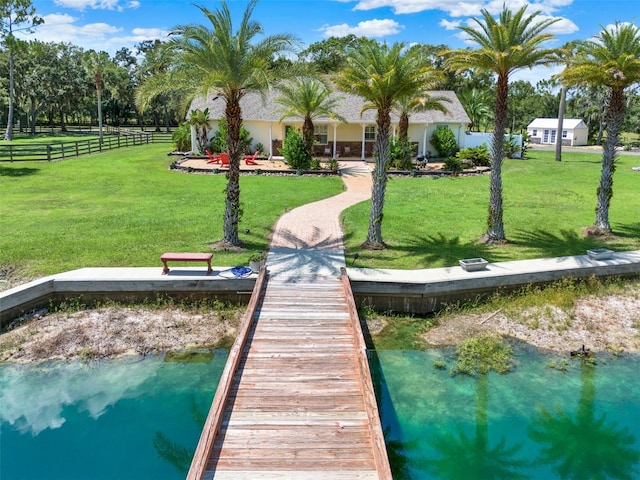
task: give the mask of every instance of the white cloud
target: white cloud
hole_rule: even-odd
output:
[[[439,25],[447,30],[455,30],[461,25],[461,21],[451,21],[444,19],[442,19],[439,23]]]
[[[97,10],[113,10],[122,11],[129,8],[138,8],[141,3],[137,0],[132,0],[123,2],[120,0],[54,0],[54,3],[58,6],[83,11],[87,9],[87,8]]]
[[[395,14],[409,14],[432,10],[441,10],[454,17],[478,16],[481,9],[485,9],[492,14],[496,14],[500,12],[505,4],[505,0],[464,0],[460,1],[452,0],[445,2],[441,0],[358,0],[353,10],[371,10],[381,8],[391,8]],[[529,4],[529,12],[539,11],[548,15],[552,14],[561,8],[572,4],[574,0],[509,0],[508,7],[513,10]]]
[[[135,28],[128,32],[124,32],[123,29],[106,23],[92,23],[80,25],[77,18],[67,14],[52,14],[44,16],[45,23],[37,28],[35,33],[28,35],[22,35],[22,39],[29,40],[36,39],[45,42],[61,42],[74,44],[86,50],[106,51],[112,55],[123,47],[133,50],[135,45],[145,40],[166,39],[168,31],[156,28]]]
[[[403,27],[394,20],[385,19],[385,20],[375,19],[361,22],[355,26],[351,26],[347,24],[331,25],[324,26],[320,31],[327,37],[342,37],[351,34],[358,36],[371,37],[382,37],[399,33]]]
[[[569,34],[577,32],[579,28],[575,23],[568,19],[564,17],[555,17],[559,19],[556,23],[553,24],[545,30],[545,33],[550,33],[554,35]],[[552,17],[542,15],[538,15],[537,19],[542,21]]]

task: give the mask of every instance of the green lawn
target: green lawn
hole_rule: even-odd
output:
[[[87,266],[160,266],[159,257],[164,251],[210,251],[209,245],[221,239],[226,180],[224,175],[191,175],[168,170],[167,145],[150,145],[117,150],[58,162],[0,163],[0,272],[16,270],[23,276],[40,276]],[[430,179],[426,177],[389,179],[382,234],[389,247],[384,251],[361,251],[359,245],[366,239],[370,203],[364,202],[344,212],[347,254],[360,253],[355,266],[409,269],[456,265],[459,258],[483,257],[491,261],[583,254],[589,248],[606,246],[615,250],[640,249],[640,173],[631,171],[631,166],[640,166],[640,157],[620,156],[615,178],[610,217],[617,236],[605,243],[582,235],[581,230],[593,222],[596,190],[600,173],[600,157],[596,154],[563,153],[564,162],[554,162],[554,152],[532,151],[528,160],[507,160],[504,166],[505,227],[509,243],[503,246],[487,246],[475,242],[485,231],[489,176]],[[243,214],[240,231],[247,253],[216,252],[213,264],[228,266],[247,263],[250,252],[265,249],[272,226],[285,210],[341,192],[343,188],[340,178],[241,176]]]
[[[96,129],[92,134],[72,133],[44,134],[35,134],[35,135],[20,133],[15,133],[11,142],[0,139],[0,145],[18,145],[41,144],[49,144],[70,143],[88,139],[89,138],[98,138],[98,130]]]
[[[503,167],[504,207],[504,224],[509,243],[503,246],[487,246],[476,241],[486,230],[489,176],[482,176],[432,179],[427,177],[390,179],[385,200],[383,238],[389,247],[383,251],[362,251],[359,247],[366,237],[370,207],[368,202],[357,205],[344,212],[347,258],[360,254],[354,265],[362,267],[413,269],[457,265],[458,260],[464,258],[483,257],[493,262],[509,260],[582,254],[589,248],[606,247],[616,250],[640,250],[640,173],[631,170],[631,166],[640,166],[640,156],[620,156],[614,179],[614,195],[611,203],[610,218],[617,237],[606,242],[582,236],[582,229],[594,222],[597,188],[600,175],[600,154],[563,152],[563,162],[555,162],[553,151],[530,151],[528,160],[506,160]]]
[[[25,162],[0,164],[0,216],[2,223],[0,234],[0,272],[14,270],[27,277],[46,275],[77,268],[95,266],[161,266],[159,257],[165,251],[211,251],[208,245],[221,239],[226,179],[224,175],[191,175],[168,170],[168,165],[174,159],[167,156],[168,145],[149,145],[123,149],[57,162]],[[239,230],[248,253],[217,252],[213,264],[229,266],[248,263],[249,252],[265,249],[271,227],[285,210],[342,192],[344,186],[339,178],[281,177],[263,176],[241,176],[241,201],[244,212]]]

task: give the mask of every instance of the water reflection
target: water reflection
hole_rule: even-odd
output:
[[[172,441],[169,436],[161,431],[156,431],[153,440],[153,445],[160,456],[176,468],[179,473],[184,474],[188,472],[196,447],[188,447],[178,442]],[[190,410],[193,421],[194,420],[196,427],[200,427],[205,424],[206,416],[206,412],[200,408],[193,396],[190,399]]]
[[[538,462],[552,466],[552,471],[562,479],[609,479],[630,480],[637,479],[640,474],[636,466],[640,458],[640,453],[634,446],[636,439],[631,433],[628,427],[620,427],[614,422],[607,422],[606,414],[596,414],[596,365],[586,359],[581,359],[581,388],[575,417],[568,415],[560,406],[551,411],[543,406],[539,406],[539,411],[534,424],[530,426],[529,435],[534,441],[544,445]]]
[[[220,375],[226,361],[226,351],[216,351],[183,359],[152,357],[102,362],[91,364],[60,362],[36,366],[0,365],[0,479],[5,480],[53,479],[86,480],[88,471],[92,480],[159,478],[164,480],[183,479],[197,442]],[[32,461],[36,452],[39,461]]]
[[[435,368],[433,362],[444,358],[450,366],[453,361],[453,351],[433,350],[422,352],[377,351],[378,366],[371,371],[380,397],[380,412],[395,479],[444,479],[448,480],[489,479],[594,479],[628,480],[640,478],[640,384],[637,380],[640,369],[640,357],[610,358],[596,366],[571,360],[566,371],[548,368],[549,357],[522,349],[516,349],[517,365],[513,373],[480,375],[476,378],[450,376],[448,371]]]
[[[161,364],[129,360],[120,362],[87,364],[80,362],[65,363],[62,369],[60,363],[47,363],[34,366],[30,365],[3,365],[0,380],[0,423],[9,423],[21,433],[31,433],[34,437],[47,429],[59,429],[66,421],[64,410],[69,406],[74,405],[78,411],[86,411],[92,419],[97,419],[112,405],[124,398],[135,398],[142,393],[141,385],[155,377]]]
[[[508,479],[519,480],[529,479],[529,476],[521,472],[529,463],[518,456],[523,444],[515,444],[509,447],[506,437],[502,436],[495,446],[491,447],[489,440],[489,421],[488,416],[489,382],[488,374],[479,374],[476,378],[477,389],[475,410],[476,414],[475,425],[475,435],[469,436],[459,428],[454,432],[445,432],[435,435],[431,442],[435,449],[440,453],[440,457],[425,462],[425,468],[437,478],[449,480],[461,479],[496,480]]]

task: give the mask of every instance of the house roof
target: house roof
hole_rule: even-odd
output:
[[[536,118],[529,124],[527,128],[542,128],[557,129],[558,125],[558,118]],[[587,126],[582,119],[572,119],[565,118],[563,121],[563,129],[587,128]]]
[[[410,124],[458,123],[469,124],[470,119],[456,95],[453,91],[432,91],[428,93],[432,97],[446,97],[450,102],[443,102],[448,111],[444,113],[437,111],[415,112],[410,115]],[[282,106],[274,101],[279,95],[278,91],[270,90],[264,102],[260,94],[250,93],[242,98],[240,104],[242,111],[242,117],[244,121],[259,121],[276,122],[280,121]],[[335,96],[343,99],[336,110],[339,115],[346,119],[348,123],[375,123],[376,110],[368,110],[360,114],[361,109],[365,102],[362,98],[352,94],[340,92],[334,92]],[[221,97],[215,97],[205,103],[203,97],[197,97],[191,104],[190,110],[209,108],[210,112],[210,118],[217,119],[224,116],[225,102]],[[282,122],[301,122],[303,118],[295,118],[285,118]],[[327,118],[319,118],[313,123],[334,122]],[[392,112],[391,122],[398,123],[398,115]]]

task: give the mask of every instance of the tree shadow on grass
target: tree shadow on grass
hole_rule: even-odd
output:
[[[543,230],[526,231],[518,230],[510,237],[510,243],[518,246],[525,247],[536,253],[536,257],[555,257],[581,255],[585,255],[587,250],[601,247],[605,244],[596,237],[583,236],[576,232],[571,230],[561,230],[556,233]]]
[[[36,168],[19,167],[17,168],[8,168],[0,164],[0,177],[21,177],[35,174],[40,172],[40,169]]]
[[[614,234],[619,237],[626,238],[631,238],[640,239],[640,223],[631,223],[633,224],[615,226],[614,230]]]
[[[410,239],[406,243],[386,246],[392,257],[398,252],[403,256],[416,259],[416,268],[437,264],[450,266],[457,265],[460,259],[482,257],[494,263],[506,259],[505,255],[501,253],[500,248],[474,241],[462,242],[459,236],[447,236],[441,233],[437,235],[416,236]]]

